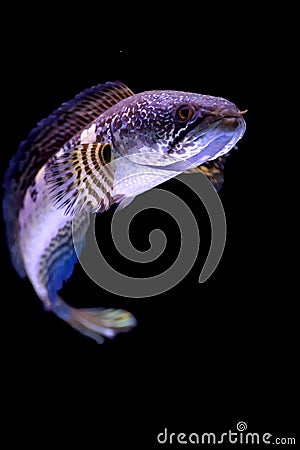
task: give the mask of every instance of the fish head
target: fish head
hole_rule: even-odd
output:
[[[177,91],[149,91],[131,96],[118,104],[118,113],[113,116],[110,125],[112,140],[116,152],[119,157],[128,157],[135,163],[145,165],[182,170],[187,167],[194,167],[223,155],[229,151],[244,134],[246,126],[242,114],[235,104],[223,98]]]

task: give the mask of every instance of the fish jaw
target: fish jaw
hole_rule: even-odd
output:
[[[204,163],[210,160],[213,160],[228,153],[244,135],[246,128],[246,124],[244,120],[241,116],[229,116],[227,117],[223,117],[217,120],[208,126],[206,130],[200,130],[200,132],[194,132],[194,137],[191,141],[198,150],[195,155],[185,161],[193,167]]]

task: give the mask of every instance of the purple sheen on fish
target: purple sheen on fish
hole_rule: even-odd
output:
[[[225,161],[229,152],[245,133],[245,121],[236,105],[223,98],[178,91],[148,91],[135,94],[121,82],[108,82],[85,90],[41,121],[21,144],[16,154],[11,161],[5,177],[3,208],[7,239],[13,265],[21,277],[28,277],[35,291],[46,309],[53,312],[77,330],[99,343],[120,333],[128,331],[137,324],[134,316],[128,311],[110,308],[76,308],[66,303],[58,294],[64,283],[72,274],[77,258],[76,252],[83,247],[91,213],[101,213],[119,202],[130,203],[134,197],[145,192],[185,171],[200,171],[208,176],[217,191],[222,186]]]

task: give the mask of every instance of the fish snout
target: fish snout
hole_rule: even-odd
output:
[[[244,128],[245,124],[245,122],[242,116],[243,114],[247,112],[247,110],[243,111],[240,111],[235,105],[231,105],[233,106],[229,108],[228,107],[213,111],[213,115],[217,120],[221,122],[223,130],[225,131],[232,132],[241,127]]]
[[[214,110],[213,110],[211,114],[217,118],[221,119],[224,118],[232,118],[232,117],[236,118],[241,117],[245,112],[246,114],[247,110],[241,111],[233,104],[231,104],[229,108],[228,106],[222,108],[218,108]]]
[[[241,117],[231,116],[226,116],[221,119],[222,121],[222,128],[225,129],[227,130],[225,131],[233,131],[239,127],[244,121]]]

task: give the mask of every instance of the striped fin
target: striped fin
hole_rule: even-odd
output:
[[[74,246],[75,243],[77,252],[82,250],[89,222],[89,213],[83,213],[69,221],[62,227],[51,241],[41,258],[39,275],[42,283],[47,287],[50,304],[50,309],[59,317],[67,322],[74,328],[83,334],[93,339],[98,343],[103,343],[105,337],[112,338],[119,333],[129,331],[132,327],[136,325],[136,319],[129,312],[119,309],[89,308],[77,309],[67,304],[57,293],[63,286],[63,282],[71,276],[77,257]]]
[[[69,307],[70,314],[68,318],[62,317],[60,315],[60,311],[64,312],[66,304],[62,304],[61,298],[54,311],[58,316],[66,320],[72,327],[86,336],[94,339],[97,343],[102,344],[104,341],[104,337],[110,338],[114,338],[117,334],[129,331],[136,325],[136,319],[131,313],[125,310],[109,308],[110,309],[102,308],[75,308]]]
[[[17,152],[10,162],[4,181],[3,217],[6,223],[6,230],[8,245],[10,249],[12,261],[20,276],[25,276],[18,240],[19,229],[18,222],[18,216],[27,188],[32,184],[39,169],[68,141],[83,128],[94,120],[102,113],[123,99],[132,96],[133,92],[122,83],[117,81],[97,85],[83,91],[73,99],[63,104],[47,118],[42,120],[29,134],[27,139],[21,143]]]
[[[49,188],[50,195],[56,208],[61,209],[65,215],[73,215],[78,214],[83,210],[89,212],[100,212],[109,208],[113,201],[112,194],[114,175],[113,165],[111,162],[113,156],[111,145],[107,143],[95,143],[93,144],[82,144],[70,149],[62,151],[55,155],[47,165],[45,171],[45,181]]]
[[[39,276],[43,285],[46,285],[48,290],[50,302],[54,304],[57,297],[57,291],[61,289],[64,281],[66,281],[71,275],[73,271],[75,263],[77,262],[77,255],[75,251],[74,242],[76,246],[77,252],[81,251],[84,245],[85,237],[89,224],[89,219],[90,215],[87,213],[82,213],[82,214],[67,222],[57,233],[51,240],[49,245],[45,250],[40,260],[39,267]]]
[[[196,173],[200,171],[206,175],[209,179],[213,185],[216,191],[220,190],[224,181],[224,166],[228,155],[224,155],[216,159],[209,161],[195,168],[189,170],[185,173]]]

